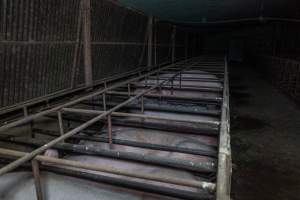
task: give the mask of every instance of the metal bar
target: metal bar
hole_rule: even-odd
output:
[[[108,123],[107,122],[108,126],[108,132],[109,144],[111,150],[113,147],[112,132],[112,126],[111,115],[108,115],[107,119]]]
[[[180,105],[174,105],[168,104],[170,105],[158,104],[149,104],[145,103],[144,106],[145,109],[150,110],[162,111],[180,113],[195,114],[202,115],[215,116],[219,116],[221,115],[221,111],[216,109],[214,110],[199,109],[199,106],[191,105],[190,104],[184,105],[178,106]],[[138,109],[141,107],[136,104],[131,104],[127,106],[124,106],[124,108],[137,109]],[[87,102],[86,102],[81,103],[85,105],[96,106],[102,106],[102,104]],[[118,104],[117,102],[113,102],[108,105],[110,105],[114,106]]]
[[[149,31],[148,38],[148,51],[147,66],[149,70],[152,66],[152,62],[153,56],[152,57],[153,49],[153,43],[152,45],[153,41],[153,16],[149,16],[148,21],[148,33]]]
[[[143,96],[151,98],[157,98],[174,99],[178,100],[197,101],[203,101],[212,103],[216,103],[217,104],[222,102],[222,97],[216,97],[212,98],[208,97],[191,97],[179,96],[171,95],[153,94],[146,94]],[[110,91],[112,92],[107,92],[107,94],[111,95],[128,96],[127,92],[120,92]],[[131,94],[131,96],[134,96],[134,94]]]
[[[198,149],[183,147],[168,145],[149,143],[135,141],[119,139],[113,139],[113,143],[115,144],[129,146],[143,148],[157,150],[173,152],[184,153],[188,154],[205,156],[209,156],[214,158],[217,157],[217,153],[212,146],[210,146],[204,143],[200,145],[202,146],[209,149]],[[71,137],[72,138],[82,140],[93,141],[105,143],[109,143],[109,139],[105,137],[85,135],[76,135]],[[40,129],[36,129],[32,130],[36,133],[41,134],[52,136],[59,136],[59,133],[52,131]]]
[[[90,87],[93,85],[92,65],[92,59],[91,32],[91,0],[82,0],[83,2],[83,39],[84,45],[83,43],[84,49],[84,66],[85,82],[85,86]]]
[[[60,135],[64,135],[64,128],[62,115],[61,111],[58,111],[57,113],[58,117],[59,129]]]
[[[176,59],[176,54],[175,56],[176,52],[176,25],[173,25],[172,36],[171,35],[172,47],[172,63],[175,63]]]
[[[32,169],[34,177],[35,186],[36,192],[37,200],[42,200],[44,199],[43,196],[41,181],[40,174],[39,165],[39,161],[35,160],[33,160],[31,161],[32,165]]]
[[[147,75],[151,75],[157,73],[155,72],[160,71],[169,67],[172,66],[171,64],[170,66],[166,66],[157,70],[152,71],[154,72],[149,72],[143,75],[138,76],[122,82],[115,84],[109,87],[104,89],[100,89],[92,93],[82,97],[78,98],[77,99],[64,104],[59,106],[57,106],[51,109],[43,111],[38,113],[16,121],[5,125],[0,127],[0,132],[8,129],[14,127],[28,123],[38,118],[49,114],[57,111],[61,109],[62,108],[71,106],[81,102],[85,100],[87,100],[99,95],[110,90],[120,87],[127,84],[141,79],[142,78],[146,77]]]
[[[231,163],[231,156],[230,137],[229,133],[230,131],[229,120],[230,122],[229,105],[229,89],[227,61],[226,56],[225,59],[225,64],[224,87],[223,96],[224,98],[222,108],[221,123],[219,139],[219,149],[218,162],[217,183],[217,187],[216,196],[217,200],[230,200],[230,188],[231,170],[232,172]]]
[[[132,96],[131,95],[131,87],[130,82],[127,86],[128,90],[128,97]]]
[[[64,143],[60,143],[53,146],[53,148],[64,151],[74,153],[85,155],[92,155],[120,159],[146,163],[175,168],[187,170],[197,172],[205,173],[216,172],[216,165],[214,160],[208,161],[200,161],[196,162],[196,161],[191,162],[189,160],[174,158],[165,157],[161,156],[157,156],[149,154],[130,152],[114,150],[110,147],[110,149],[99,148],[91,146],[75,144]],[[16,138],[11,138],[9,141],[20,144],[24,144],[36,146],[40,146],[48,142],[46,141],[34,139]],[[109,145],[112,146],[112,144]]]
[[[185,186],[199,188],[212,192],[215,191],[215,184],[213,183],[201,181],[188,180],[186,179],[170,177],[153,174],[147,174],[135,172],[132,172],[111,167],[110,168],[104,167],[90,163],[84,163],[76,161],[61,159],[50,157],[37,155],[34,159],[35,159],[41,162],[47,162],[59,165],[66,166],[70,166],[76,168],[84,169],[103,172],[113,174],[126,176],[155,181]],[[0,148],[0,154],[23,158],[28,156],[31,153],[27,153],[11,150]]]
[[[165,120],[170,121],[183,122],[190,123],[205,124],[218,126],[221,123],[218,121],[213,121],[197,119],[198,120],[179,118],[173,118],[160,116],[148,115],[140,114],[128,113],[116,112],[112,112],[111,114],[112,116],[123,117],[130,117],[146,119]],[[75,113],[81,114],[92,115],[99,115],[105,113],[105,111],[88,110],[82,109],[69,108],[65,108],[61,110],[64,112]]]
[[[142,96],[158,87],[158,85],[154,86],[152,86],[152,87],[123,102],[109,110],[90,120],[74,129],[55,139],[44,145],[43,146],[36,149],[30,153],[25,155],[24,156],[9,164],[0,169],[0,176],[12,170],[13,170],[24,163],[30,160],[39,154],[50,148],[56,144],[63,141],[68,138],[76,134],[81,131],[105,117],[116,111],[124,106],[141,97]],[[159,84],[163,85],[169,81],[165,81]],[[86,96],[79,101],[77,98],[77,102],[79,102],[82,100],[87,98]],[[95,95],[93,94],[92,94],[88,96],[91,98]],[[41,113],[38,114],[34,117],[41,115]],[[178,75],[179,74],[175,74],[174,77]],[[21,119],[17,122],[20,123]],[[11,123],[15,125],[17,123]],[[71,103],[74,104],[74,101]],[[47,111],[50,113],[52,112]],[[1,130],[2,126],[0,129]]]
[[[71,80],[70,87],[73,89],[75,86],[76,66],[77,68],[78,55],[80,58],[80,35],[82,27],[82,0],[81,0],[79,4],[78,19],[77,24],[76,41],[74,52],[73,62],[71,74]]]

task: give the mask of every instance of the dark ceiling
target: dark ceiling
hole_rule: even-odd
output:
[[[198,23],[213,22],[227,20],[247,19],[252,18],[258,18],[262,17],[267,18],[277,18],[300,19],[300,0],[118,0],[126,6],[141,10],[147,14],[150,14],[158,17],[162,19],[179,23]]]

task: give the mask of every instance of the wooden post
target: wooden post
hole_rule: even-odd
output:
[[[91,47],[92,49],[91,42],[91,0],[83,0],[83,36],[84,56],[84,64],[85,80],[85,84],[87,87],[91,87],[93,83],[92,66],[92,52]]]
[[[153,41],[153,16],[149,16],[148,23],[148,34],[149,32],[148,37],[148,53],[147,64],[148,70],[152,67],[152,63],[153,55],[152,57],[153,49],[153,43],[152,45]]]

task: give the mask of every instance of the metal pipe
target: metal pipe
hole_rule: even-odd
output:
[[[120,87],[127,84],[145,77],[148,75],[150,75],[154,74],[158,71],[168,68],[173,65],[169,65],[171,66],[166,66],[157,70],[153,71],[154,72],[149,72],[143,75],[138,76],[117,84],[111,86],[104,89],[101,89],[85,96],[78,98],[77,99],[51,109],[40,112],[16,121],[5,125],[0,127],[0,132],[4,131],[10,128],[25,124],[38,118],[49,114],[57,111],[61,109],[62,108],[71,106],[99,95],[110,90]]]
[[[52,163],[58,165],[67,166],[76,168],[96,171],[125,176],[155,181],[190,187],[200,188],[211,192],[215,192],[215,184],[210,182],[198,181],[164,176],[153,174],[148,174],[136,172],[132,172],[125,170],[115,168],[111,167],[109,168],[90,163],[84,163],[76,161],[61,159],[39,155],[33,158],[41,162],[45,162]],[[5,155],[16,157],[26,157],[31,153],[27,153],[11,150],[0,148],[0,154]]]
[[[190,160],[181,159],[169,157],[157,156],[149,154],[130,152],[124,151],[112,150],[112,144],[110,144],[110,149],[99,148],[91,146],[77,144],[63,143],[59,143],[55,145],[54,144],[53,148],[67,152],[68,152],[86,155],[93,155],[102,157],[106,157],[133,161],[140,162],[157,165],[164,166],[192,171],[200,173],[207,173],[216,172],[216,164],[214,159],[206,161],[198,161],[190,162]],[[31,139],[31,140],[23,138],[12,138],[4,140],[7,141],[19,144],[23,144],[36,146],[40,146],[48,142],[47,141],[35,139]]]
[[[229,123],[230,119],[229,106],[229,86],[228,75],[227,60],[225,56],[225,66],[224,83],[224,87],[223,94],[224,100],[222,106],[221,123],[219,139],[219,147],[218,162],[217,183],[217,187],[216,196],[217,200],[230,200],[230,182],[232,169],[231,166],[231,156],[230,137],[229,133],[230,131],[230,127]]]
[[[130,117],[146,119],[163,120],[180,122],[193,123],[202,124],[206,124],[210,125],[219,126],[221,122],[217,121],[203,120],[199,119],[195,120],[194,119],[174,118],[162,116],[148,115],[140,114],[128,113],[116,112],[112,112],[111,114],[112,116],[123,117]],[[63,113],[64,112],[74,113],[92,115],[99,115],[105,113],[104,111],[89,110],[83,109],[67,108],[62,109]]]
[[[107,119],[108,123],[107,121],[108,127],[108,132],[109,144],[111,150],[113,147],[112,132],[112,126],[111,115],[108,115]]]
[[[152,87],[123,102],[109,110],[92,119],[72,130],[59,137],[40,147],[11,163],[7,165],[0,169],[0,176],[12,170],[13,170],[24,163],[32,159],[39,154],[50,148],[56,144],[63,141],[68,138],[76,134],[81,131],[100,120],[101,119],[111,114],[126,105],[139,98],[154,89],[158,87],[158,85],[154,86],[152,86]],[[169,81],[163,81],[165,82],[159,83],[162,85]],[[91,98],[95,95],[90,95],[90,99]],[[177,74],[173,75],[177,77]],[[83,98],[84,99],[88,97]],[[78,98],[77,101],[79,101]]]
[[[183,153],[195,155],[207,156],[215,158],[217,155],[215,148],[204,143],[201,143],[201,147],[205,147],[200,149],[200,145],[198,149],[184,147],[169,145],[158,144],[142,142],[129,140],[117,139],[113,139],[113,143],[115,144],[129,146],[143,148],[157,150],[173,152]],[[99,142],[105,143],[109,143],[109,139],[105,137],[85,135],[77,135],[70,137],[72,138],[80,140],[94,141]],[[58,132],[40,129],[33,129],[34,132],[39,134],[43,134],[56,137],[56,136],[60,136]],[[15,141],[15,137],[13,140]]]
[[[40,161],[34,160],[31,161],[32,165],[32,170],[34,178],[36,192],[37,200],[42,200],[44,199],[43,196],[41,181],[40,177],[39,162]]]
[[[143,96],[151,98],[158,98],[173,99],[178,100],[195,101],[201,101],[213,103],[217,104],[222,102],[223,98],[221,97],[212,97],[214,98],[206,97],[196,97],[188,96],[190,97],[182,96],[171,95],[153,94],[146,94]],[[128,95],[127,92],[120,92],[110,91],[112,92],[107,92],[107,94],[112,95],[122,96],[126,96]],[[136,94],[131,94],[131,96],[134,96]]]
[[[91,87],[93,85],[93,81],[92,62],[92,56],[91,33],[91,0],[82,0],[83,2],[83,35],[84,59],[84,70],[85,80],[85,84],[87,87]]]

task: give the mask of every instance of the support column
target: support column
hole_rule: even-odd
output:
[[[152,66],[152,62],[153,56],[152,57],[153,51],[153,47],[152,49],[153,45],[153,16],[149,16],[148,23],[148,51],[147,66],[149,70]]]
[[[83,36],[84,56],[84,64],[85,82],[85,86],[90,87],[92,86],[93,82],[92,69],[92,65],[91,38],[91,0],[82,0],[83,10]]]
[[[174,24],[172,32],[172,39],[171,37],[172,43],[172,63],[174,63],[176,59],[175,57],[176,51],[176,27]]]

